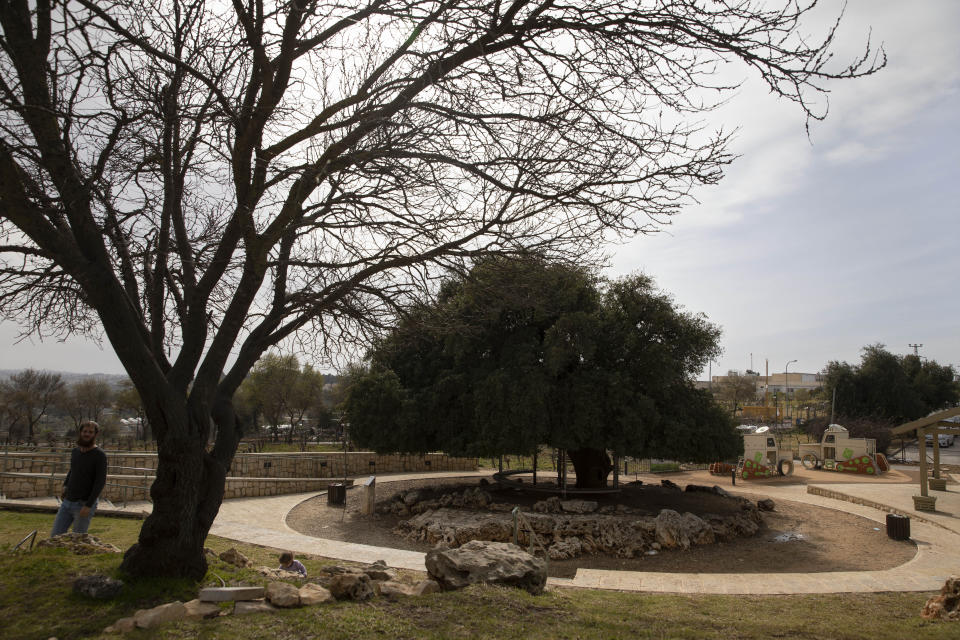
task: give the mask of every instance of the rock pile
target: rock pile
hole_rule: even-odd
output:
[[[922,618],[955,621],[960,621],[960,576],[950,576],[941,589],[940,594],[931,598],[927,601],[920,614]]]
[[[65,548],[78,555],[86,555],[98,553],[121,553],[120,548],[108,543],[102,542],[96,537],[86,533],[71,533],[66,533],[43,540],[37,543],[37,547],[60,548]]]
[[[552,560],[565,560],[584,554],[603,553],[625,558],[638,557],[651,550],[678,548],[687,549],[694,546],[756,535],[762,519],[756,506],[748,500],[738,497],[728,497],[739,504],[739,510],[724,516],[713,514],[701,516],[664,509],[655,517],[632,514],[625,508],[598,509],[596,502],[581,500],[562,501],[555,496],[534,504],[532,513],[524,513],[526,520]],[[394,532],[409,538],[435,545],[441,544],[451,547],[460,547],[471,541],[513,542],[513,519],[509,514],[494,512],[438,507],[432,500],[427,503],[413,503],[406,507],[419,513],[399,524]],[[530,543],[528,532],[521,530],[517,541],[525,547]]]
[[[367,601],[378,596],[392,598],[421,595],[439,592],[441,587],[434,579],[427,579],[411,585],[398,581],[395,572],[387,567],[383,560],[370,565],[355,567],[333,566],[322,569],[317,577],[302,585],[286,581],[272,581],[266,587],[258,586],[209,587],[201,589],[197,599],[184,603],[178,601],[164,604],[151,609],[139,610],[132,616],[120,619],[105,629],[105,633],[128,633],[136,628],[151,629],[161,624],[187,618],[210,618],[226,615],[273,612],[286,608],[313,606],[337,600]],[[222,604],[233,603],[232,607],[222,608]],[[294,579],[288,572],[284,577]]]

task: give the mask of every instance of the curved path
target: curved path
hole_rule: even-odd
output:
[[[742,574],[665,573],[580,569],[574,578],[548,578],[548,586],[670,593],[755,594],[784,594],[907,591],[938,591],[950,575],[960,574],[960,493],[956,484],[948,485],[949,491],[937,492],[939,512],[918,514],[913,510],[912,497],[918,490],[912,483],[828,483],[821,486],[849,500],[863,499],[911,516],[911,537],[918,549],[916,556],[904,565],[880,571],[810,573]],[[225,500],[210,532],[225,538],[336,559],[370,563],[379,559],[396,568],[424,571],[424,553],[377,547],[312,537],[296,532],[285,524],[286,513],[301,502],[322,493],[309,493],[261,498]],[[876,508],[808,493],[806,484],[739,484],[732,488],[720,480],[730,493],[794,501],[848,512],[884,524],[886,513]],[[385,475],[377,477],[377,484],[428,477],[487,477],[491,472],[451,472],[446,473]],[[680,481],[716,484],[718,479],[702,473],[680,474]]]

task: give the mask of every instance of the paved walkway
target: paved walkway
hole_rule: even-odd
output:
[[[574,578],[550,578],[547,583],[553,586],[668,593],[757,594],[787,594],[900,591],[938,591],[949,575],[960,574],[960,486],[950,483],[946,492],[936,492],[938,512],[914,512],[912,498],[919,491],[916,483],[874,482],[836,482],[837,476],[821,471],[826,483],[808,482],[853,499],[862,498],[911,516],[911,536],[917,547],[917,554],[911,561],[888,570],[852,572],[741,574],[643,572],[579,569]],[[368,563],[383,559],[391,567],[423,571],[425,554],[324,539],[300,534],[285,524],[286,513],[301,502],[323,493],[313,492],[272,497],[225,500],[210,533],[225,538],[336,559]],[[753,497],[770,497],[775,500],[789,500],[849,512],[885,525],[886,513],[878,509],[809,493],[805,483],[768,481],[761,484],[741,481],[733,488],[728,479],[696,472],[669,476],[677,483],[718,484],[730,492]],[[378,484],[424,477],[419,474],[378,475]],[[428,474],[432,477],[485,477],[489,472]],[[150,507],[131,503],[126,509],[137,510]],[[651,482],[658,482],[661,477],[646,477]]]

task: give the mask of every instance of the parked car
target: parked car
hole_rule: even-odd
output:
[[[939,447],[948,447],[953,446],[955,438],[953,434],[938,434]],[[928,433],[926,436],[926,440],[928,444],[932,445],[933,441],[933,434]]]

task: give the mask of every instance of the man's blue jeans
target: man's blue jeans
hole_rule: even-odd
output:
[[[53,537],[67,532],[72,523],[74,533],[86,533],[97,507],[97,502],[91,507],[89,515],[81,518],[78,514],[85,505],[83,501],[62,500],[54,522],[50,536]]]

